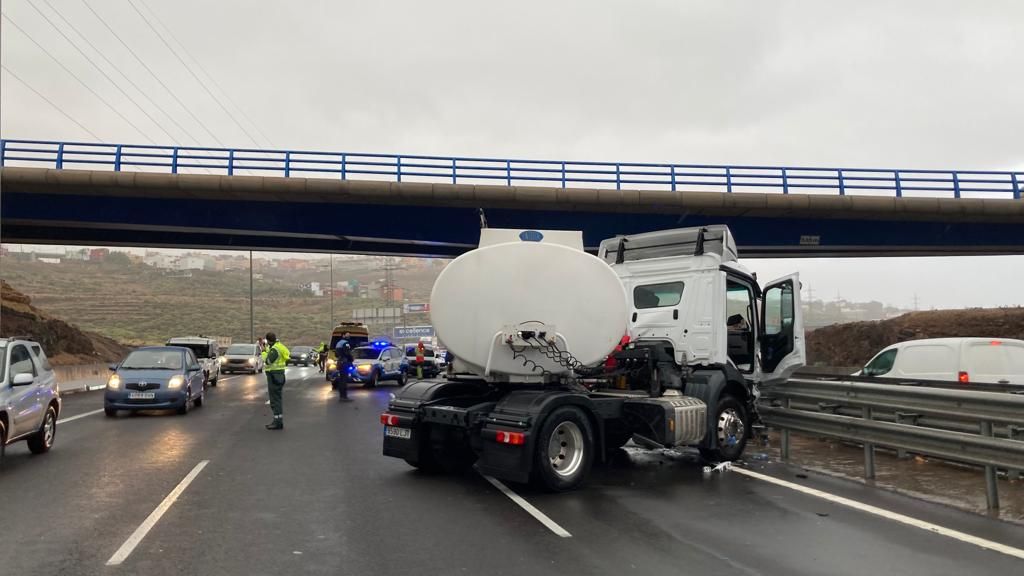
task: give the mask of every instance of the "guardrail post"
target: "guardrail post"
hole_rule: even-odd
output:
[[[986,494],[987,506],[988,510],[999,510],[999,503],[997,479],[997,469],[993,466],[985,466]],[[981,422],[981,436],[993,437],[992,422]]]
[[[0,138],[0,167],[4,166],[4,162],[6,153],[6,140]]]
[[[953,172],[952,174],[954,190],[954,198],[960,198],[961,196],[959,181],[957,172]]]
[[[234,169],[234,149],[230,150],[229,151],[227,170],[227,173],[229,176],[233,175]]]
[[[117,145],[115,152],[114,171],[121,171],[122,153],[122,145]]]
[[[561,162],[561,188],[565,189],[566,185],[566,167],[565,162]]]
[[[397,182],[402,182],[402,167],[401,156],[396,156],[396,164]]]
[[[1007,428],[1008,430],[1008,438],[1015,440],[1024,440],[1024,426],[1009,425]],[[1020,480],[1022,477],[1022,471],[1018,469],[1014,470],[1007,470],[1008,477],[1011,479]]]
[[[731,168],[726,167],[726,177],[727,189],[727,193],[733,193],[732,186],[732,181]]]
[[[845,185],[844,178],[842,170],[838,170],[837,173],[838,177],[839,193],[841,195],[845,195]]]
[[[875,460],[875,445],[870,443],[864,443],[864,476],[866,480],[872,480],[876,477]],[[865,420],[872,420],[872,411],[871,407],[863,407],[862,418]]]
[[[457,182],[457,160],[456,158],[452,158],[452,184],[456,184]]]
[[[1019,185],[1017,177],[1015,173],[1011,173],[1011,181],[1013,198],[1018,200],[1021,199],[1021,189]]]
[[[341,179],[346,181],[347,177],[347,155],[342,153],[341,166]]]
[[[511,187],[511,164],[510,160],[506,160],[506,173],[507,185]]]
[[[780,456],[783,461],[788,461],[790,457],[790,431],[784,427],[781,432],[781,437]],[[783,408],[788,409],[790,408],[790,399],[787,397],[782,400],[782,404]]]
[[[902,197],[902,187],[900,175],[899,171],[895,169],[894,174],[895,192],[897,198]]]
[[[179,150],[176,146],[172,151],[171,172],[173,174],[178,174],[178,160]]]
[[[783,189],[783,194],[789,194],[788,185],[788,180],[786,167],[781,169]]]
[[[285,152],[284,171],[284,177],[290,177],[290,152]]]
[[[56,160],[56,169],[62,169],[63,165],[64,143],[60,143],[58,146],[58,150]]]
[[[895,415],[897,424],[901,424],[913,426],[917,426],[917,422],[920,417],[920,414],[914,413],[896,412]],[[897,450],[897,459],[907,459],[909,455],[905,449],[899,448]]]
[[[675,167],[674,165],[670,165],[671,179],[671,189],[674,193],[676,190],[676,178]]]
[[[621,166],[618,164],[616,164],[616,190],[621,190]],[[564,164],[563,169],[564,171]],[[564,189],[564,182],[563,187]]]

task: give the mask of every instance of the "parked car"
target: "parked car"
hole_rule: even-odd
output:
[[[1024,341],[1004,338],[943,338],[914,340],[898,343],[883,349],[856,374],[865,376],[927,380],[1010,384],[1024,385]]]
[[[224,373],[245,372],[252,374],[263,372],[264,368],[264,362],[257,344],[232,344],[219,359],[220,372]]]
[[[53,370],[40,344],[30,339],[16,338],[0,338],[0,460],[2,460],[6,446],[17,441],[26,440],[31,453],[40,454],[49,451],[54,442],[58,418],[61,410],[61,399]]]
[[[354,361],[354,369],[351,376],[354,381],[363,383],[367,387],[375,387],[380,381],[387,380],[397,381],[400,386],[404,386],[406,382],[406,364],[401,348],[388,344],[377,343],[373,345],[359,347],[352,350]]]
[[[171,338],[165,345],[183,347],[191,349],[201,365],[205,383],[215,387],[218,383],[220,374],[220,367],[218,351],[220,347],[215,339],[198,336],[200,337],[185,337]]]
[[[422,364],[424,378],[435,378],[441,373],[441,364],[434,348],[430,345],[424,344],[424,360]],[[417,361],[417,351],[418,345],[414,344],[410,344],[405,347],[405,355],[409,373],[416,374],[419,364]]]
[[[110,366],[113,373],[109,378],[104,397],[104,412],[109,417],[115,417],[119,410],[137,411],[146,410],[175,409],[180,414],[186,414],[192,406],[201,407],[205,400],[205,379],[202,366],[191,348],[167,346],[139,348],[133,351],[119,364]]]
[[[314,351],[312,347],[308,346],[296,346],[289,349],[290,356],[285,365],[295,365],[310,366],[315,363]]]

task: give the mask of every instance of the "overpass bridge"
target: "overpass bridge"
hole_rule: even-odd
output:
[[[551,229],[582,229],[589,248],[608,236],[673,227],[723,223],[731,225],[745,257],[946,255],[959,254],[1024,254],[1023,172],[701,165],[662,163],[617,163],[274,150],[200,148],[2,139],[0,143],[0,186],[2,190],[2,239],[6,242],[220,248],[454,256],[476,245],[480,226]]]

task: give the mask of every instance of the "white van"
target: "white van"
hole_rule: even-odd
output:
[[[858,375],[892,378],[901,378],[927,380],[1010,384],[1024,385],[1024,340],[993,338],[939,338],[905,341],[885,348],[869,361]]]

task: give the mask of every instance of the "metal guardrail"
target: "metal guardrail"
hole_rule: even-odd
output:
[[[985,467],[987,501],[990,509],[999,508],[997,470],[1024,471],[1024,396],[1005,392],[948,389],[944,387],[904,386],[874,383],[795,378],[786,382],[764,388],[759,412],[766,424],[782,430],[782,458],[788,460],[790,453],[790,431],[840,438],[864,444],[865,478],[875,477],[875,446],[881,446]]]
[[[199,171],[230,175],[244,172],[265,176],[316,176],[346,179],[383,179],[400,182],[471,183],[514,185],[553,185],[560,188],[575,187],[681,191],[740,192],[943,197],[962,198],[976,196],[1020,199],[1024,190],[1024,172],[767,166],[537,160],[286,150],[273,150],[116,144],[0,139],[0,166],[43,165],[58,169],[79,168],[172,173],[195,173]]]

